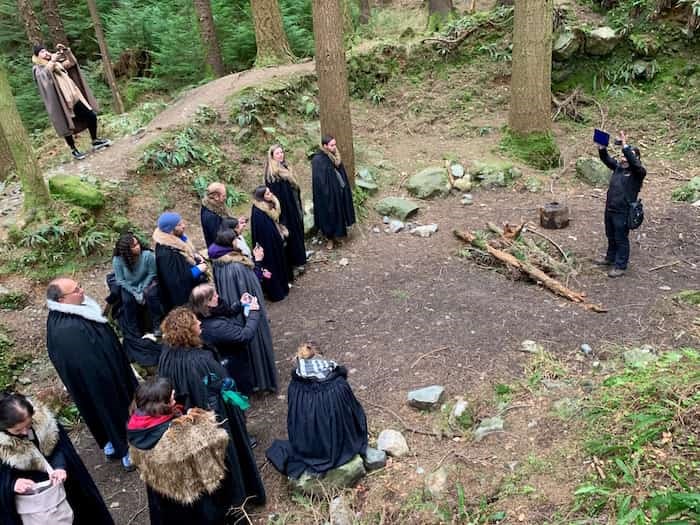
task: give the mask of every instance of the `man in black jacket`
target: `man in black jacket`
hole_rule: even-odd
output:
[[[613,171],[608,188],[605,209],[605,231],[608,242],[607,254],[604,258],[595,262],[604,266],[612,266],[607,275],[612,278],[624,275],[628,264],[630,249],[628,236],[629,232],[628,219],[630,204],[636,200],[647,172],[641,163],[640,150],[627,144],[624,132],[619,132],[622,143],[622,150],[625,160],[619,162],[609,156],[606,146],[599,145],[599,155],[602,162]]]

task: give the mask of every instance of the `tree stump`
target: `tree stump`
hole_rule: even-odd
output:
[[[557,202],[551,202],[546,204],[540,208],[540,223],[543,228],[550,229],[561,229],[567,227],[569,224],[569,210],[567,206]]]

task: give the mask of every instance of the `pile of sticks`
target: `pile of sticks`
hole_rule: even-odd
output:
[[[526,222],[516,227],[507,225],[502,229],[490,222],[487,228],[497,236],[486,240],[467,230],[463,231],[454,230],[454,235],[469,245],[470,249],[480,254],[487,256],[505,267],[515,279],[523,275],[552,292],[573,302],[581,304],[584,308],[596,312],[607,312],[602,306],[587,301],[585,293],[573,290],[552,275],[567,276],[574,271],[566,254],[560,246],[550,239],[531,228],[526,228]],[[538,246],[532,239],[526,238],[522,234],[526,229],[548,240],[559,252],[561,259],[553,256]],[[517,252],[521,257],[516,257],[512,252]]]

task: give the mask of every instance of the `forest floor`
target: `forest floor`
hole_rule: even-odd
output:
[[[692,154],[673,164],[674,176],[668,169],[669,161],[655,157],[653,148],[644,154],[648,173],[643,192],[648,221],[632,235],[631,268],[622,279],[610,279],[590,261],[603,251],[605,240],[602,221],[605,193],[578,182],[567,169],[538,192],[529,192],[521,182],[511,188],[474,191],[474,205],[463,206],[458,195],[422,202],[413,223],[439,224],[439,231],[427,240],[405,232],[385,233],[381,218],[371,211],[339,249],[329,252],[314,243],[307,247],[316,251],[286,300],[268,306],[281,384],[280,394],[254,398],[248,418],[249,431],[258,438],[257,456],[269,498],[265,508],[248,510],[254,523],[324,523],[328,519],[327,502],[291,495],[283,478],[265,461],[264,452],[274,439],[286,436],[286,388],[298,342],[315,339],[328,356],[349,368],[349,380],[368,417],[371,444],[383,428],[404,430],[411,452],[364,479],[345,495],[361,523],[453,523],[499,521],[503,523],[566,523],[576,488],[594,468],[581,448],[583,423],[576,411],[561,411],[561,400],[582,401],[604,376],[593,363],[597,360],[607,372],[618,367],[622,350],[648,343],[659,350],[700,345],[697,307],[679,305],[673,296],[700,283],[700,209],[670,201],[674,177],[688,178],[697,173],[698,159]],[[508,83],[495,75],[485,84],[477,67],[447,76],[427,75],[423,82],[392,93],[384,104],[352,102],[353,125],[360,159],[381,158],[390,166],[380,176],[380,196],[405,195],[405,175],[452,157],[465,162],[498,158],[499,129],[505,124]],[[462,245],[452,234],[453,229],[483,229],[486,223],[538,223],[538,207],[551,200],[567,203],[573,220],[567,229],[546,232],[576,260],[577,274],[568,284],[607,308],[607,313],[594,313],[558,297],[531,283],[516,280],[459,256]],[[225,113],[227,96],[244,87],[298,72],[313,71],[313,62],[230,75],[184,94],[148,125],[145,135],[125,138],[80,164],[63,165],[54,169],[84,171],[103,178],[125,178],[141,147],[167,129],[188,123],[201,103]],[[43,286],[16,275],[2,279],[7,287],[28,292],[32,302],[20,311],[0,310],[0,320],[19,348],[33,355],[33,365],[21,375],[29,390],[57,388],[58,381],[46,358]],[[76,443],[119,525],[147,524],[146,493],[136,473],[124,474],[117,464],[106,462],[84,427],[72,432]],[[447,402],[464,395],[478,420],[502,413],[505,429],[476,442],[466,433],[448,435],[444,413],[417,411],[406,404],[407,391],[429,385],[444,385]],[[147,232],[158,214],[159,193],[167,193],[188,224],[196,244],[201,245],[197,200],[188,187],[144,177],[131,198],[129,216]],[[523,340],[535,340],[557,361],[559,386],[529,382],[540,363],[520,349]],[[554,129],[565,163],[582,154],[595,154],[587,132],[558,124]],[[425,477],[442,466],[450,473],[446,496],[454,512],[448,520],[424,494]],[[98,300],[106,293],[104,278],[110,267],[107,260],[74,276]],[[244,188],[252,189],[260,178],[263,149],[257,162],[244,169]],[[310,193],[310,168],[299,160],[296,167],[305,193]],[[465,102],[462,94],[470,89],[485,96]],[[585,356],[579,349],[584,342],[593,348],[593,356]],[[614,124],[624,128],[633,122],[622,118]],[[498,401],[509,401],[504,412]]]

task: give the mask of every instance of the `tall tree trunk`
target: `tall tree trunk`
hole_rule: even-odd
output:
[[[313,25],[315,42],[316,70],[318,79],[320,110],[321,134],[335,136],[351,185],[355,185],[355,171],[354,150],[345,54],[342,30],[342,9],[339,0],[312,0]]]
[[[40,24],[36,16],[31,0],[17,0],[17,7],[24,26],[28,41],[33,45],[39,44],[43,43],[43,36]]]
[[[371,16],[371,9],[370,0],[360,0],[360,12],[358,20],[360,24],[367,24]]]
[[[0,132],[6,141],[13,158],[20,181],[24,197],[24,209],[27,214],[39,212],[48,208],[50,204],[50,197],[40,169],[31,146],[30,139],[21,121],[11,89],[5,67],[0,61]]]
[[[428,5],[428,31],[436,31],[440,29],[444,22],[450,19],[454,12],[454,8],[452,0],[429,0]]]
[[[277,0],[251,0],[251,9],[254,22],[256,43],[257,47],[256,66],[261,67],[274,64],[283,64],[293,62],[295,57],[291,51],[287,37],[284,29],[279,5]]]
[[[5,180],[10,173],[14,167],[14,161],[10,150],[9,145],[3,133],[0,132],[0,181]]]
[[[509,126],[515,133],[524,134],[535,132],[549,132],[551,128],[551,74],[552,40],[552,0],[516,0],[514,14],[511,90],[509,117]]]
[[[214,74],[218,77],[224,76],[225,72],[221,52],[217,37],[212,13],[210,0],[194,0],[194,6],[198,17],[201,36],[206,53],[206,60]]]
[[[68,46],[69,44],[62,19],[60,13],[57,0],[42,0],[43,11],[48,27],[50,36],[54,47],[59,43]]]
[[[87,0],[87,2],[94,27],[95,34],[98,42],[103,65],[104,73],[112,94],[113,109],[116,114],[124,113],[124,106],[118,88],[113,68],[103,30],[99,14],[95,0]]]

